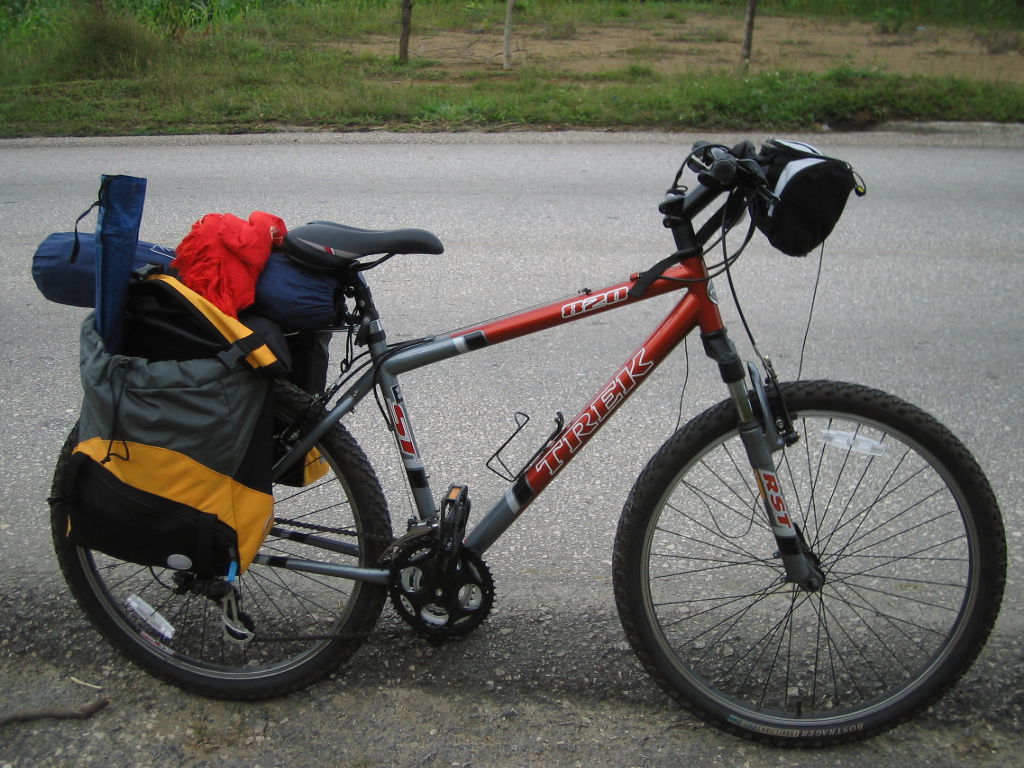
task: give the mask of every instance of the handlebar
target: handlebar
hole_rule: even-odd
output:
[[[760,164],[754,144],[749,141],[744,141],[730,149],[720,145],[699,141],[694,144],[693,149],[684,166],[697,173],[699,182],[705,186],[716,186],[728,189],[746,187],[757,193],[770,192],[765,172]],[[681,169],[676,178],[676,184],[681,174]]]
[[[699,140],[677,171],[673,184],[659,208],[664,217],[665,226],[671,229],[676,243],[676,255],[681,257],[700,253],[713,232],[719,230],[723,223],[730,227],[741,216],[748,202],[757,195],[771,202],[776,200],[759,160],[757,150],[752,142],[744,141],[731,148]],[[740,193],[734,196],[711,217],[713,224],[702,227],[699,233],[694,233],[693,220],[719,196],[734,189]],[[683,173],[688,169],[696,174],[698,183],[690,189],[679,185]]]
[[[697,142],[680,166],[673,182],[659,208],[675,242],[676,251],[642,274],[630,291],[630,296],[637,297],[671,265],[691,258],[704,256],[713,245],[722,245],[723,260],[715,266],[727,270],[748,244],[756,228],[765,233],[770,243],[783,253],[799,256],[822,244],[839,218],[851,190],[861,197],[866,191],[863,182],[848,162],[825,156],[813,147],[796,142],[770,140],[758,152],[751,141],[744,141],[731,148],[702,141]],[[744,241],[731,254],[726,247],[726,236],[748,211],[751,222]],[[727,193],[725,202],[696,229],[695,220],[715,199]],[[781,206],[773,188],[781,182],[787,190],[798,190],[788,196],[796,202]],[[687,169],[696,174],[697,183],[690,188],[679,183]],[[808,160],[813,163],[793,167],[794,174],[788,175],[790,162]],[[811,173],[804,174],[803,170],[819,163],[825,164]]]
[[[753,196],[761,195],[772,201],[774,197],[764,171],[758,162],[756,149],[751,141],[744,141],[730,149],[723,145],[698,141],[680,167],[672,184],[659,208],[664,217],[664,225],[671,230],[676,247],[675,252],[640,275],[636,283],[630,290],[630,296],[639,297],[668,267],[682,259],[702,255],[705,246],[715,232],[727,230],[739,220]],[[733,190],[740,190],[741,194],[730,196],[726,203],[719,208],[697,232],[694,227],[694,219],[718,197]],[[691,188],[680,186],[680,180],[687,169],[696,173],[698,183]]]
[[[770,204],[777,201],[754,144],[746,140],[731,148],[704,141],[697,141],[677,172],[673,183],[659,209],[666,216],[665,227],[674,228],[683,219],[691,221],[707,207],[712,201],[725,192],[737,191],[741,193],[745,203],[758,196]],[[698,184],[692,188],[681,187],[679,183],[683,173],[688,169],[696,173]]]

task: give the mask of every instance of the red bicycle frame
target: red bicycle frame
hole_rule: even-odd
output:
[[[722,333],[724,328],[702,258],[697,256],[669,269],[638,298],[629,293],[640,275],[632,275],[630,280],[457,331],[416,345],[386,357],[380,364],[381,380],[395,428],[395,434],[422,520],[436,514],[432,493],[417,493],[427,485],[408,412],[396,383],[388,387],[390,376],[446,358],[518,338],[685,288],[687,292],[641,345],[616,371],[574,418],[569,421],[466,537],[466,545],[481,555],[528,506],[688,334],[699,326],[703,334]]]

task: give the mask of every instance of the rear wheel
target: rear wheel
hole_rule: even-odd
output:
[[[387,590],[383,586],[294,571],[255,562],[237,579],[238,612],[233,614],[234,630],[225,631],[224,612],[220,598],[201,595],[199,589],[181,588],[188,575],[173,570],[140,566],[74,545],[66,536],[67,522],[57,506],[51,515],[55,548],[65,579],[83,610],[114,645],[147,670],[186,689],[211,697],[253,699],[279,695],[307,686],[330,673],[354,654],[379,617]],[[392,536],[382,491],[367,459],[348,431],[338,424],[316,446],[328,467],[327,473],[306,487],[274,486],[275,529],[327,536],[347,544],[343,552],[330,552],[271,534],[264,543],[260,554],[301,557],[339,564],[374,566]],[[279,385],[275,395],[276,433],[307,415],[311,397],[290,385]],[[76,439],[73,432],[63,449],[53,482],[56,490]],[[212,590],[223,589],[223,582],[211,586]],[[238,642],[251,632],[251,641]]]
[[[981,650],[998,613],[1005,577],[1005,539],[996,500],[978,465],[960,442],[933,418],[892,396],[858,386],[828,382],[803,382],[782,385],[800,442],[775,456],[777,473],[790,510],[825,577],[824,587],[811,593],[787,581],[741,441],[731,401],[714,406],[675,434],[650,461],[627,501],[617,533],[614,557],[615,596],[626,634],[648,671],[674,699],[714,724],[749,738],[798,746],[843,742],[888,729],[930,705],[961,676]]]

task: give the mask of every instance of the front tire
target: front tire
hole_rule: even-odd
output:
[[[77,546],[67,536],[67,519],[57,504],[51,514],[54,545],[65,580],[85,613],[113,645],[150,673],[183,688],[209,697],[252,700],[282,695],[304,687],[328,675],[355,653],[379,617],[386,594],[384,586],[297,572],[254,562],[238,580],[243,625],[252,630],[255,638],[245,645],[226,639],[220,602],[191,591],[177,591],[174,570],[141,566]],[[370,464],[352,436],[339,423],[316,446],[329,465],[327,474],[306,487],[274,486],[275,525],[308,534],[311,525],[352,532],[347,536],[327,533],[359,545],[350,553],[332,553],[270,534],[261,548],[261,554],[304,557],[330,562],[374,566],[392,536],[384,498]],[[292,386],[278,383],[275,393],[275,432],[304,417],[312,406],[309,395]],[[73,431],[62,451],[54,479],[54,497],[77,437]],[[167,624],[175,630],[170,638],[158,630]],[[305,526],[288,526],[287,519]]]
[[[732,401],[723,402],[694,419],[666,442],[637,480],[620,518],[613,561],[616,602],[626,635],[647,670],[675,701],[717,726],[752,739],[797,747],[841,743],[889,729],[930,705],[960,678],[979,653],[997,617],[1005,578],[1005,539],[996,499],[978,465],[963,445],[933,418],[897,398],[859,386],[829,382],[800,382],[781,385],[800,442],[775,455],[776,469],[789,509],[826,576],[823,588],[811,593],[787,582],[738,432]]]

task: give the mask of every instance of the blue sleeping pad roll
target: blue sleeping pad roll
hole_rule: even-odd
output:
[[[275,322],[290,331],[319,330],[334,327],[343,319],[339,317],[343,302],[343,287],[336,275],[304,269],[282,253],[272,253],[257,283],[255,304],[250,310]],[[73,232],[52,233],[39,245],[33,258],[32,275],[39,290],[49,301],[79,307],[94,307],[96,298],[96,269],[97,247],[95,236],[91,234],[78,234],[78,252],[74,262],[70,260],[76,237]],[[130,269],[139,270],[151,264],[157,264],[169,271],[175,252],[172,248],[138,240]]]

